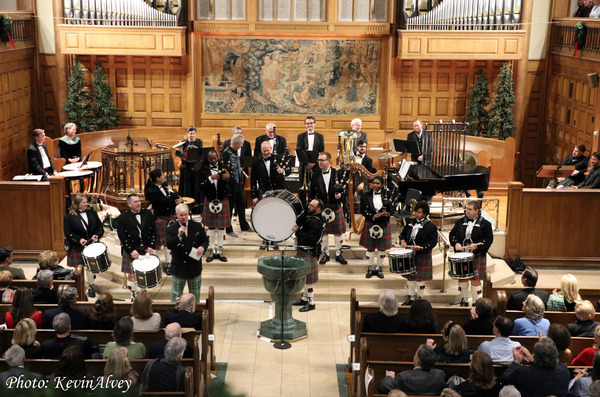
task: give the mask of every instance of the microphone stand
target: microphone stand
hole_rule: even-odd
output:
[[[284,253],[285,251],[282,247],[281,252],[281,339],[279,342],[275,342],[273,345],[274,348],[280,350],[285,350],[291,348],[291,344],[284,339],[284,305],[283,303],[285,295],[284,294],[285,283],[284,278]]]

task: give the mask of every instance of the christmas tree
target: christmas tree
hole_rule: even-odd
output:
[[[113,127],[117,127],[121,125],[121,115],[118,108],[115,107],[113,99],[113,94],[110,86],[107,82],[105,76],[105,70],[100,62],[96,63],[95,75],[93,82],[93,100],[92,104],[95,118],[95,130],[105,130]]]
[[[513,89],[513,77],[511,65],[508,63],[504,63],[499,74],[496,92],[490,111],[490,123],[489,127],[490,135],[496,135],[501,139],[505,139],[513,135],[514,129],[515,131],[513,108],[516,103],[515,96]]]
[[[480,136],[484,136],[488,134],[489,114],[487,108],[489,104],[489,99],[488,78],[483,69],[479,69],[475,74],[476,80],[475,84],[471,88],[470,95],[471,99],[469,102],[466,116],[466,120],[469,124],[468,132],[472,135]]]
[[[94,122],[93,121],[93,112],[90,103],[90,92],[85,88],[84,75],[81,63],[76,56],[74,65],[71,68],[71,75],[67,81],[69,92],[64,103],[63,111],[67,114],[67,119],[65,123],[71,122],[77,124],[79,131],[93,131]]]

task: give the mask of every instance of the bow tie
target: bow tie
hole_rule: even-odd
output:
[[[38,147],[43,147],[43,144],[37,144]]]
[[[381,191],[377,192],[378,191],[373,191],[373,194],[376,195],[380,195],[383,193]]]
[[[210,166],[210,169],[213,170],[218,170],[218,166]]]
[[[79,213],[85,213],[85,210],[79,210]]]
[[[262,159],[266,162],[271,160],[270,156],[269,158],[264,158]]]
[[[362,158],[364,156],[361,154],[356,154],[356,157]]]
[[[326,175],[324,174],[329,174],[330,170],[326,170],[328,171],[322,171],[322,175],[323,174]]]
[[[135,215],[140,215],[140,212],[132,212],[134,216]]]
[[[314,135],[314,132],[309,132],[308,135]]]

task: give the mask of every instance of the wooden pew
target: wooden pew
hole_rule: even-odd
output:
[[[574,312],[545,311],[544,314],[544,318],[548,319],[552,324],[561,324],[565,325],[576,321],[576,317]],[[505,316],[512,319],[513,321],[524,316],[524,312],[522,311],[507,310],[505,313]],[[600,312],[595,314],[594,321],[600,322]]]
[[[85,289],[84,276],[84,269],[83,265],[79,265],[74,271],[76,276],[76,280],[54,280],[53,284],[55,289],[57,289],[59,296],[65,288],[70,287],[76,287],[78,295],[83,301],[87,301],[87,297]],[[38,287],[37,280],[14,280],[10,283],[12,287],[23,287],[33,289]]]

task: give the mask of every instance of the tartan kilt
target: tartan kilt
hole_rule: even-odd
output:
[[[303,250],[297,250],[296,256],[300,258],[305,258],[311,260],[311,273],[306,276],[306,284],[316,284],[319,278],[318,275],[318,258],[311,255],[311,253],[307,251]]]
[[[391,226],[389,219],[384,228],[384,234],[381,238],[377,239],[371,238],[369,234],[369,230],[374,224],[366,220],[365,220],[359,244],[367,250],[367,251],[372,252],[376,250],[381,251],[389,250],[392,246],[391,231]]]
[[[220,201],[223,205],[223,209],[217,214],[212,213],[209,209],[209,205],[210,201],[205,196],[204,201],[202,220],[205,227],[210,228],[224,229],[231,226],[231,217],[229,201],[227,198]]]
[[[84,265],[83,257],[82,252],[78,252],[72,248],[68,250],[67,255],[67,265],[71,267],[76,267],[79,265]]]
[[[413,258],[415,265],[416,273],[411,275],[404,275],[405,278],[410,281],[431,281],[433,277],[432,276],[432,253],[430,250],[429,252],[420,254],[415,254]]]
[[[470,279],[475,280],[485,279],[486,263],[486,259],[487,253],[479,253],[474,255],[474,260],[475,276]]]
[[[323,233],[324,235],[328,234],[332,234],[337,235],[342,234],[346,232],[346,225],[343,213],[342,205],[339,205],[335,212],[335,219],[330,222],[325,224],[325,228]]]
[[[156,218],[157,240],[156,246],[155,250],[161,250],[162,246],[166,246],[166,232],[169,222],[173,220],[173,216],[167,217],[162,216]]]
[[[122,252],[122,262],[121,271],[124,273],[132,273],[132,263],[134,260],[131,256],[125,252]]]

